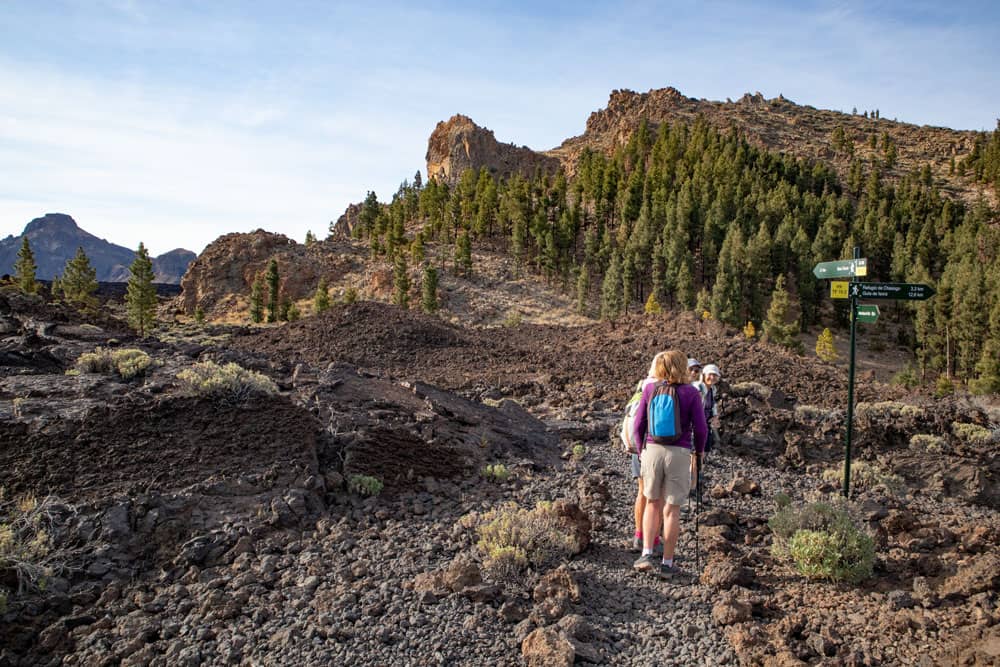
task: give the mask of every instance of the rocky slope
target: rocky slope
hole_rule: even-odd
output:
[[[858,458],[904,478],[902,487],[857,486],[854,512],[876,541],[876,576],[853,587],[806,580],[771,555],[769,519],[780,491],[799,501],[837,489],[820,474],[839,461],[841,418],[829,388],[844,380],[832,367],[791,357],[694,319],[656,326],[644,318],[574,330],[526,325],[473,331],[380,304],[337,306],[327,316],[277,329],[193,328],[170,343],[137,340],[9,291],[0,298],[0,339],[6,359],[21,361],[0,373],[0,485],[43,498],[54,541],[71,558],[41,592],[13,595],[0,615],[0,664],[543,664],[956,664],[995,665],[1000,631],[998,498],[982,492],[996,487],[997,419],[962,398],[943,403],[892,403],[888,387],[861,384]],[[624,538],[629,534],[634,487],[617,444],[608,441],[629,386],[664,340],[721,364],[726,374],[723,443],[707,469],[710,504],[699,514],[685,512],[679,554],[683,575],[669,582],[633,574]],[[566,529],[581,538],[579,552],[512,582],[485,568],[470,520],[507,502],[528,506],[553,500]],[[176,375],[197,360],[234,361],[272,376],[281,391],[236,402],[185,395]],[[129,380],[98,374],[65,375],[77,355],[98,345],[141,345],[157,362],[145,377]],[[349,490],[345,479],[365,472],[386,481],[381,495],[367,499]],[[492,482],[477,475],[484,462],[504,462],[512,475]],[[954,420],[994,430],[984,441],[965,441]],[[941,438],[936,449],[909,437],[915,433]],[[568,456],[576,444],[585,444],[583,456]]]
[[[13,274],[23,237],[27,236],[35,257],[37,268],[36,276],[40,279],[47,280],[62,274],[66,264],[76,253],[78,248],[83,248],[97,274],[97,280],[105,282],[126,282],[130,276],[128,269],[135,257],[134,251],[99,238],[80,228],[70,216],[59,213],[50,213],[29,222],[20,236],[9,236],[0,241],[0,274]],[[156,283],[178,284],[188,265],[195,257],[195,253],[182,249],[176,249],[152,259]]]
[[[609,152],[626,143],[644,119],[655,130],[660,124],[682,122],[691,125],[700,117],[722,131],[735,127],[753,143],[774,151],[785,152],[801,158],[822,160],[831,164],[845,183],[852,156],[845,150],[834,150],[832,137],[836,128],[844,128],[846,138],[853,146],[853,154],[867,164],[877,160],[884,163],[882,137],[885,132],[898,150],[897,163],[884,174],[890,180],[928,165],[936,182],[948,194],[971,202],[982,195],[995,203],[997,193],[951,171],[951,159],[959,160],[971,152],[977,133],[901,122],[799,105],[781,96],[768,100],[759,93],[743,95],[739,100],[722,102],[687,97],[673,87],[641,93],[627,90],[613,90],[605,108],[591,113],[584,134],[568,139],[555,149],[532,154],[528,149],[518,149],[516,160],[503,146],[495,148],[491,132],[487,135],[465,116],[456,116],[446,123],[440,123],[430,137],[427,158],[427,174],[445,173],[451,182],[457,179],[462,169],[486,166],[492,171],[506,172],[515,169],[527,174],[540,162],[548,166],[553,157],[570,173],[574,171],[578,156],[586,148]],[[872,149],[867,142],[874,134],[878,147]],[[478,142],[467,141],[468,136],[481,137]]]
[[[525,146],[519,147],[512,144],[502,144],[497,141],[492,131],[477,125],[467,116],[455,115],[447,121],[439,122],[429,138],[426,159],[428,177],[441,179],[452,183],[457,182],[463,172],[470,169],[477,171],[484,166],[496,177],[507,177],[514,173],[532,174],[538,169],[551,172],[558,168],[559,162],[551,157],[531,150]]]

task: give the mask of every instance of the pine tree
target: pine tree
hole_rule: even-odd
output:
[[[471,242],[468,231],[463,231],[456,244],[455,253],[455,266],[466,276],[470,276],[472,272]]]
[[[410,259],[413,264],[419,264],[423,262],[425,258],[425,252],[423,242],[423,233],[417,233],[410,245]]]
[[[587,315],[587,310],[588,298],[590,287],[590,279],[589,270],[586,263],[581,266],[576,283],[576,310],[581,315]]]
[[[662,307],[656,299],[655,295],[652,291],[644,304],[644,313],[654,315],[662,313]]]
[[[675,281],[675,296],[677,304],[682,310],[690,310],[695,304],[695,300],[694,287],[692,279],[691,272],[688,262],[681,262]]]
[[[285,310],[284,319],[289,322],[294,322],[298,321],[301,317],[301,313],[296,303],[292,302],[287,304],[287,308]]]
[[[790,298],[784,286],[784,275],[779,275],[776,281],[766,318],[763,323],[764,334],[763,341],[774,343],[801,352],[801,342],[795,337],[799,330],[797,322],[786,323],[788,312],[790,308]]]
[[[313,299],[313,309],[316,314],[320,314],[325,312],[329,309],[331,305],[327,281],[325,276],[321,276]]]
[[[829,328],[824,328],[817,340],[815,348],[815,352],[820,359],[824,361],[831,362],[836,360],[838,356],[834,344],[834,338],[832,333]]]
[[[66,265],[60,283],[61,289],[67,301],[86,307],[96,307],[95,293],[97,289],[96,271],[91,265],[82,247],[78,247],[76,254]]]
[[[156,290],[153,284],[154,275],[151,261],[144,244],[140,242],[135,258],[130,267],[130,276],[127,287],[126,296],[126,306],[129,325],[135,329],[140,337],[144,337],[149,331],[155,320],[157,299]]]
[[[393,278],[394,296],[393,300],[395,304],[404,309],[409,309],[409,291],[411,286],[405,256],[402,254],[398,254],[395,260]]]
[[[264,300],[265,284],[262,276],[258,276],[252,283],[250,301],[250,318],[252,323],[258,324],[262,322],[264,318]]]
[[[730,232],[726,236],[719,259],[719,264],[712,292],[711,305],[711,314],[716,319],[729,324],[736,325],[742,320],[743,305],[741,301],[742,284],[739,267],[741,258],[745,251],[742,234],[738,225],[734,225]]]
[[[746,324],[743,329],[743,333],[745,337],[749,340],[753,340],[756,336],[756,328],[751,320],[748,320]]]
[[[705,314],[711,315],[711,293],[704,287],[698,292],[695,306],[695,310],[702,319],[706,319]]]
[[[35,293],[37,289],[36,273],[37,267],[27,236],[23,236],[21,247],[17,254],[18,258],[14,266],[16,279],[20,289],[27,293]]]
[[[983,346],[982,354],[975,368],[977,377],[969,384],[973,392],[980,394],[1000,393],[1000,297],[995,296],[996,300],[989,317],[989,333]]]
[[[272,258],[269,263],[265,276],[265,280],[268,288],[268,307],[267,322],[272,323],[278,321],[279,317],[279,283],[280,277],[276,259]]]
[[[194,314],[195,323],[202,324],[205,322],[205,313],[203,307],[199,304],[195,309]]]
[[[437,311],[439,307],[437,294],[439,281],[437,269],[433,267],[430,263],[424,264],[421,288],[422,298],[421,306],[426,313],[433,313]]]
[[[613,323],[621,313],[622,308],[621,275],[621,260],[620,255],[616,250],[612,256],[611,262],[604,276],[602,284],[601,318]]]
[[[311,230],[308,230],[305,239],[305,244],[307,248],[315,244],[317,240],[315,236]]]

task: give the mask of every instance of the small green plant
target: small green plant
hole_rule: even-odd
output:
[[[351,304],[355,303],[358,299],[358,294],[357,290],[353,287],[348,287],[344,292],[342,298],[344,304]]]
[[[384,487],[383,482],[375,477],[364,475],[356,474],[349,477],[348,482],[348,490],[352,493],[363,496],[369,497],[378,495]]]
[[[500,483],[505,482],[510,477],[510,473],[504,464],[488,464],[481,469],[481,476],[488,481]]]
[[[857,404],[855,411],[855,415],[860,419],[870,419],[881,420],[893,417],[903,417],[917,419],[923,417],[925,413],[924,409],[918,406],[892,401],[882,401],[884,402],[868,403],[862,402]]]
[[[67,369],[64,373],[65,376],[75,377],[80,375],[81,374],[79,370],[75,368],[71,368],[73,369]]]
[[[212,397],[237,403],[244,402],[252,396],[260,394],[273,394],[277,392],[277,387],[271,379],[259,373],[247,370],[234,363],[229,363],[221,366],[212,362],[200,362],[178,373],[177,378],[183,392],[194,395]]]
[[[970,444],[981,444],[987,441],[990,437],[990,431],[985,427],[975,424],[970,423],[954,422],[952,425],[952,431],[956,437]]]
[[[794,410],[796,418],[800,421],[822,421],[834,415],[834,411],[811,405],[797,405]]]
[[[587,450],[585,446],[581,443],[578,443],[573,446],[572,451],[572,457],[576,460],[581,460],[586,456]]]
[[[508,503],[481,516],[477,528],[478,538],[477,547],[484,557],[484,567],[489,573],[500,572],[510,575],[514,572],[522,572],[529,564],[537,568],[543,568],[578,552],[580,546],[577,537],[567,530],[566,526],[553,507],[552,503],[539,502],[533,509],[522,508],[513,503]]]
[[[59,514],[56,500],[50,496],[40,501],[34,496],[29,494],[13,500],[6,500],[0,487],[0,572],[5,573],[4,581],[0,583],[0,600],[4,606],[11,591],[2,589],[3,584],[16,585],[18,595],[26,592],[44,590],[48,578],[65,567],[65,553],[55,548],[52,541],[53,523]]]
[[[938,377],[935,387],[935,397],[942,398],[954,394],[955,388],[951,380],[946,375],[942,375]]]
[[[902,369],[892,376],[890,383],[894,385],[901,386],[911,390],[920,384],[920,378],[918,373],[911,363],[907,363]]]
[[[77,371],[87,373],[116,374],[124,380],[128,381],[145,373],[153,363],[151,357],[143,351],[136,349],[127,349],[111,350],[99,347],[94,352],[81,354],[75,365]]]
[[[520,313],[516,311],[510,311],[504,321],[503,326],[510,328],[519,326],[522,322],[522,317]]]
[[[194,312],[194,318],[196,323],[200,324],[204,323],[205,319],[205,313],[203,308],[199,304],[196,308]]]
[[[871,575],[874,562],[874,541],[858,527],[848,512],[846,506],[814,501],[801,508],[788,504],[780,508],[767,523],[774,536],[772,552],[776,558],[792,561],[797,571],[810,578],[829,579],[835,581],[859,582]]]
[[[790,496],[786,493],[782,492],[775,493],[774,500],[776,506],[779,510],[783,509],[791,505],[792,500]]]
[[[903,486],[903,479],[895,474],[884,471],[879,466],[860,460],[854,462],[851,467],[851,479],[853,488],[870,489],[880,486],[892,493],[898,492]],[[837,466],[823,471],[822,476],[824,480],[836,483],[838,486],[843,484],[844,470],[842,466]]]
[[[944,451],[945,440],[942,437],[930,434],[916,434],[911,437],[909,444],[911,448],[931,453],[940,453]]]

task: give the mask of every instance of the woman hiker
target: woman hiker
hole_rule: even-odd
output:
[[[643,514],[643,552],[633,566],[637,571],[659,570],[661,577],[671,578],[676,572],[673,562],[680,526],[680,506],[691,488],[692,445],[696,457],[703,453],[707,437],[707,426],[700,396],[696,388],[690,385],[686,355],[675,349],[656,356],[653,374],[657,381],[646,385],[637,409],[633,434],[634,441],[640,449],[640,469],[646,503]],[[653,555],[654,538],[659,533],[662,520],[664,549],[661,562],[657,563]]]
[[[703,367],[700,380],[694,383],[701,397],[708,429],[708,435],[705,448],[705,454],[708,455],[719,442],[718,427],[719,423],[718,412],[718,397],[719,389],[718,384],[721,379],[721,372],[715,364],[709,364]],[[704,482],[703,468],[699,468],[698,474],[702,478],[698,481]],[[702,464],[706,463],[703,458]]]
[[[643,531],[642,520],[646,504],[638,450],[633,439],[634,415],[643,390],[648,384],[656,382],[655,372],[657,361],[664,352],[659,352],[652,360],[646,377],[637,384],[633,397],[626,406],[626,418],[624,422],[621,435],[625,449],[630,454],[632,479],[637,481],[637,493],[634,505],[634,515],[635,525],[634,532],[631,542],[631,547],[634,552],[641,552],[643,545]],[[659,533],[654,538],[654,550],[662,551],[662,543]]]

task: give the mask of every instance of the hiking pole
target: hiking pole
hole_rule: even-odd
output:
[[[700,542],[699,537],[700,515],[702,495],[701,482],[701,455],[696,452],[696,469],[697,473],[696,478],[696,502],[695,525],[696,568],[700,574],[701,570],[700,559]]]

